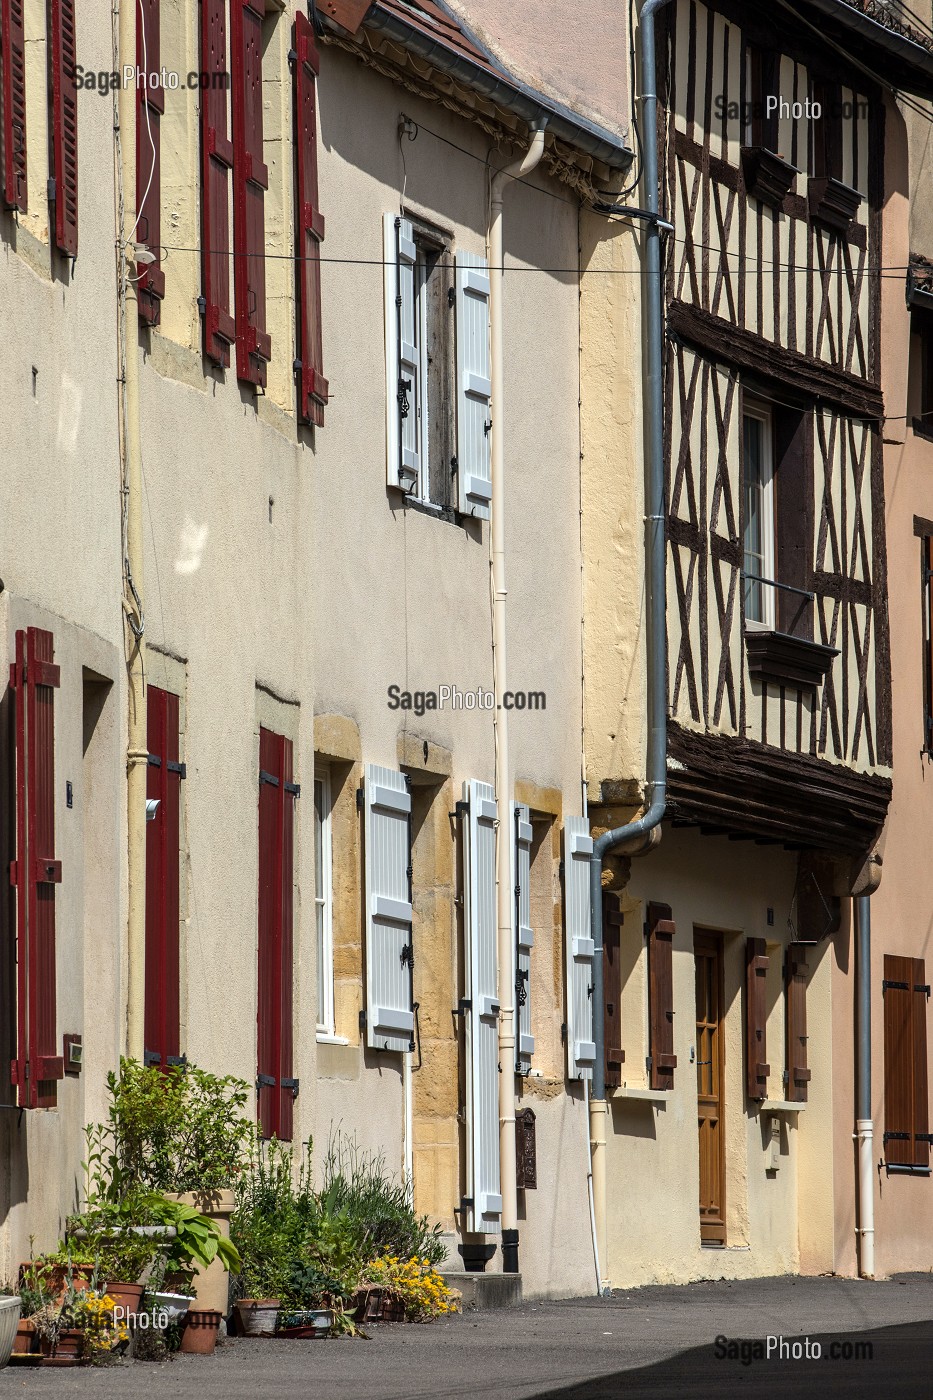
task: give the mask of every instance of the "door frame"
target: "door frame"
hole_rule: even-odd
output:
[[[718,1026],[716,1052],[718,1079],[719,1127],[719,1177],[721,1185],[720,1200],[721,1223],[700,1222],[701,1246],[725,1246],[727,1237],[727,1224],[726,1205],[727,1199],[725,1133],[726,1118],[725,1101],[725,936],[722,930],[693,926],[694,965],[696,969],[696,953],[701,951],[714,956],[718,965]],[[698,1036],[696,1042],[696,1057],[699,1062],[700,1052]],[[699,1121],[697,1146],[699,1150]],[[695,1022],[698,1009],[695,1005]]]

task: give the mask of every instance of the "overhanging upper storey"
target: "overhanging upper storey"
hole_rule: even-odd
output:
[[[356,52],[363,60],[420,95],[442,104],[475,122],[496,139],[526,140],[528,127],[547,120],[544,166],[553,174],[590,196],[600,185],[608,185],[631,165],[633,154],[624,137],[588,119],[547,94],[539,92],[509,72],[494,54],[441,0],[324,0],[317,5],[324,38]]]

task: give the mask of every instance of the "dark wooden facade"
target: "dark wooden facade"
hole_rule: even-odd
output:
[[[671,815],[715,829],[852,854],[870,848],[889,803],[891,748],[881,432],[880,262],[884,115],[881,92],[782,12],[780,26],[746,6],[677,0],[663,12],[659,66],[662,205],[675,230],[667,245],[666,441],[668,458],[668,595]],[[769,625],[748,625],[744,575],[743,412],[752,403],[764,405],[773,442],[774,605]],[[764,122],[759,104],[770,93],[791,109]],[[806,114],[818,100],[825,116],[817,123]]]

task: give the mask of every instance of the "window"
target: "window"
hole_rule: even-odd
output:
[[[775,575],[775,539],[772,417],[769,409],[746,404],[743,413],[743,454],[742,467],[744,518],[743,535],[743,566],[745,582],[745,620],[772,629],[775,615],[773,579]]]
[[[780,91],[777,76],[777,55],[749,46],[747,53],[746,81],[748,86],[747,107],[749,118],[746,130],[746,140],[748,145],[776,152],[778,148],[778,115],[776,110],[769,112],[767,108],[767,97],[778,97]]]
[[[259,747],[258,900],[257,1113],[263,1137],[291,1141],[293,1134],[293,1105],[299,1086],[293,1075],[293,918],[294,896],[294,805],[300,791],[292,776],[293,742],[262,727]]]
[[[149,74],[156,78],[161,72],[161,0],[137,0],[137,68],[147,77],[137,85],[136,118],[136,193],[138,216],[135,238],[153,254],[155,262],[141,267],[138,272],[137,293],[140,319],[146,324],[158,325],[161,317],[161,305],[165,291],[165,275],[161,264],[161,120],[165,110],[164,90],[160,80],[149,84]]]
[[[911,329],[908,394],[914,433],[927,438],[933,438],[933,311],[914,308],[911,317]]]
[[[403,491],[408,499],[449,515],[452,509],[478,519],[488,519],[491,494],[490,452],[489,281],[485,258],[461,251],[452,262],[448,240],[441,232],[392,213],[384,216],[386,334],[387,448],[387,483]],[[456,332],[456,377],[453,350]]]
[[[181,782],[186,772],[179,760],[179,697],[150,684],[147,690],[147,804],[156,802],[151,818],[147,820],[144,1053],[145,1064],[165,1066],[180,1061],[180,897],[179,862],[181,823]]]
[[[318,986],[317,1028],[319,1035],[334,1036],[334,975],[333,952],[332,853],[331,795],[330,774],[325,770],[315,776],[314,787],[315,854],[315,883]]]
[[[841,92],[839,84],[817,80],[813,85],[812,102],[820,107],[820,117],[811,119],[811,175],[842,181],[843,124]]]
[[[885,955],[882,987],[884,1006],[884,1157],[887,1168],[928,1172],[930,1152],[926,1018],[930,988],[926,981],[923,959]]]

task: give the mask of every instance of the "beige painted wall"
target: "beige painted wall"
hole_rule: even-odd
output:
[[[914,515],[933,520],[933,444],[917,436],[910,425],[918,407],[914,393],[908,393],[909,315],[900,275],[882,280],[883,383],[887,416],[884,433],[889,605],[891,635],[894,792],[885,832],[881,885],[871,901],[872,939],[872,1105],[874,1122],[875,1266],[879,1278],[904,1270],[929,1270],[933,1225],[933,1178],[887,1173],[884,1168],[884,1009],[882,987],[884,954],[925,958],[927,981],[933,974],[933,899],[925,837],[933,818],[929,759],[924,757],[923,622],[921,600],[921,542],[914,533]],[[884,265],[904,269],[910,252],[933,258],[933,226],[930,221],[930,123],[889,103],[886,115],[886,187]],[[852,1135],[855,1126],[854,935],[847,936],[839,952],[840,974],[848,968],[849,981],[834,1000],[834,1039],[846,1071],[835,1104],[837,1155],[836,1269],[849,1275],[856,1272],[856,1161]],[[933,1038],[928,1017],[928,1075],[933,1081]]]

